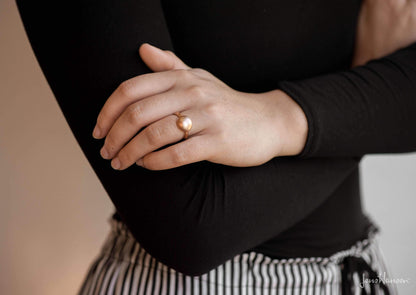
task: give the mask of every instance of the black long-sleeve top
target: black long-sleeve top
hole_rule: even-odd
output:
[[[205,1],[177,0],[166,1],[128,0],[123,1],[97,0],[68,2],[17,0],[18,7],[34,52],[62,111],[81,148],[117,209],[117,216],[122,219],[145,249],[160,261],[185,274],[198,275],[206,272],[238,254],[247,251],[256,251],[275,257],[327,256],[350,245],[366,235],[370,223],[361,207],[359,180],[359,163],[363,155],[370,153],[413,152],[416,148],[416,43],[362,66],[350,69],[358,14],[361,2],[348,0],[282,1],[217,0]],[[306,112],[309,128],[306,146],[300,155],[289,157],[277,157],[262,165],[253,167],[234,167],[203,161],[164,171],[150,171],[134,165],[123,171],[116,171],[98,154],[103,142],[93,139],[91,135],[99,111],[110,94],[124,80],[150,71],[139,58],[137,50],[144,41],[165,49],[171,49],[190,66],[204,68],[235,89],[248,92],[261,92],[279,88],[289,94]]]

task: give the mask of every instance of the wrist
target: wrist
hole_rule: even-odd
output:
[[[279,151],[277,156],[294,156],[301,153],[305,146],[308,134],[308,122],[305,113],[298,103],[282,90],[279,89],[268,92],[274,102],[273,115],[273,126],[276,126],[277,136],[281,139]]]

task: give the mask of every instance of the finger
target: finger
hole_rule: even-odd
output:
[[[162,118],[170,115],[179,110],[189,109],[192,104],[192,98],[190,98],[182,91],[169,91],[151,96],[134,103],[126,108],[116,120],[110,129],[107,135],[103,146],[101,150],[101,154],[103,158],[108,159],[113,158],[126,143],[142,128]]]
[[[166,148],[146,155],[135,163],[149,170],[165,170],[209,159],[212,149],[209,143],[208,136],[204,134],[197,134],[189,138]]]
[[[139,52],[142,59],[151,70],[157,72],[178,69],[191,69],[186,64],[171,51],[166,50],[162,50],[154,46],[147,43],[143,43],[139,49]]]
[[[184,131],[178,128],[176,124],[178,117],[175,115],[170,115],[148,126],[141,132],[137,135],[124,147],[120,151],[112,161],[111,165],[116,169],[122,170],[134,164],[137,160],[154,151],[169,144],[179,142],[184,136]],[[203,130],[204,122],[200,120],[201,116],[197,111],[185,111],[180,114],[193,118],[192,127],[188,134],[188,140],[195,134],[197,134]]]
[[[137,76],[123,82],[109,97],[98,115],[96,125],[93,132],[93,136],[98,139],[105,137],[111,127],[122,112],[125,109],[131,104],[139,100],[152,95],[166,91],[173,87],[179,80],[184,78],[188,71],[176,70],[157,73],[151,73]]]

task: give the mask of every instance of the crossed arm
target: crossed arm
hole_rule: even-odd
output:
[[[149,253],[164,263],[186,274],[195,275],[204,273],[233,256],[263,242],[295,224],[319,206],[358,165],[358,156],[368,152],[384,152],[411,151],[415,149],[414,129],[416,125],[410,116],[416,109],[414,97],[416,76],[415,48],[411,46],[383,59],[377,60],[361,68],[300,81],[282,82],[281,87],[295,99],[307,112],[311,129],[304,155],[344,155],[345,157],[328,158],[276,157],[258,166],[246,167],[233,167],[203,160],[173,169],[152,171],[134,165],[122,171],[116,171],[98,154],[104,142],[92,139],[91,132],[96,122],[96,117],[105,101],[120,83],[132,77],[150,72],[138,59],[137,50],[141,43],[149,42],[165,49],[173,50],[158,1],[125,1],[121,3],[109,1],[90,1],[80,4],[38,3],[20,0],[18,6],[30,41],[40,65],[68,123],[84,153],[122,217],[136,238]],[[351,134],[353,138],[333,137],[334,133],[351,131],[357,121],[369,125],[361,132]],[[337,121],[345,106],[347,112],[341,131]],[[394,127],[381,134],[375,126]],[[348,103],[361,105],[358,114]]]

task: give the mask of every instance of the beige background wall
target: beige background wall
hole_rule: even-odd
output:
[[[107,220],[113,210],[112,205],[73,137],[38,66],[25,35],[13,0],[0,0],[0,294],[43,294],[75,294],[88,267],[104,239],[108,229]],[[409,279],[410,283],[399,286],[402,294],[413,294],[416,289],[416,271],[412,264],[416,262],[415,208],[416,202],[416,154],[400,155],[366,156],[362,164],[364,205],[383,229],[382,246],[395,278]]]

